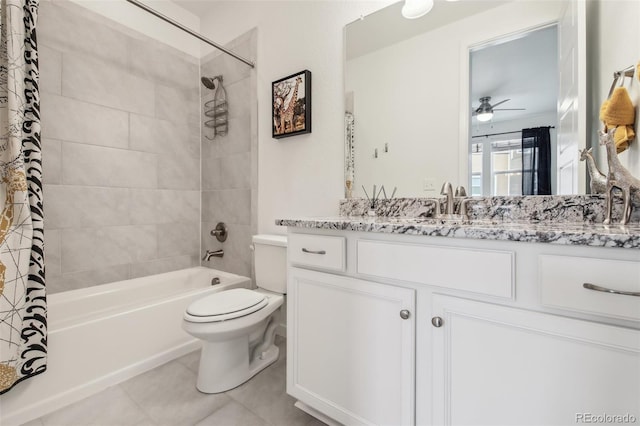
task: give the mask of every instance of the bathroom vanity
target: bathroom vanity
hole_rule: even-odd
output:
[[[559,225],[477,222],[458,224],[419,219],[339,217],[335,218],[278,220],[277,224],[288,227],[288,291],[287,390],[305,410],[321,418],[345,424],[429,425],[452,424],[576,424],[598,415],[640,420],[640,290],[640,226]]]

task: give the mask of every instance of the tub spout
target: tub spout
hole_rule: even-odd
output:
[[[206,251],[204,257],[201,259],[204,261],[211,261],[209,260],[213,257],[223,257],[224,253],[224,252],[221,248],[220,250],[212,251],[208,250]]]

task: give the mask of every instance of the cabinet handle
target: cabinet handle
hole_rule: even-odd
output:
[[[611,289],[593,284],[589,283],[584,283],[583,286],[586,289],[602,292],[610,293],[615,294],[633,296],[640,297],[640,292],[632,292],[619,290]]]
[[[408,310],[401,310],[400,313],[400,317],[404,320],[406,320],[410,318],[410,311]]]
[[[431,321],[433,326],[438,328],[443,326],[443,321],[441,317],[435,316],[437,317],[433,317]]]
[[[324,250],[315,251],[306,249],[307,248],[302,248],[302,252],[310,254],[326,255],[326,251]]]

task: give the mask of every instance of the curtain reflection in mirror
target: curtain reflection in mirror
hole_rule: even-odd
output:
[[[522,151],[522,195],[551,195],[551,141],[549,127],[538,127],[540,128],[523,129],[522,134],[521,153]]]

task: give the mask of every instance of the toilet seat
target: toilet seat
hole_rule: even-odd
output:
[[[184,315],[185,320],[191,322],[217,322],[229,320],[245,316],[260,310],[268,304],[268,297],[264,294],[254,291],[242,288],[238,288],[215,293],[195,301],[189,305]]]

